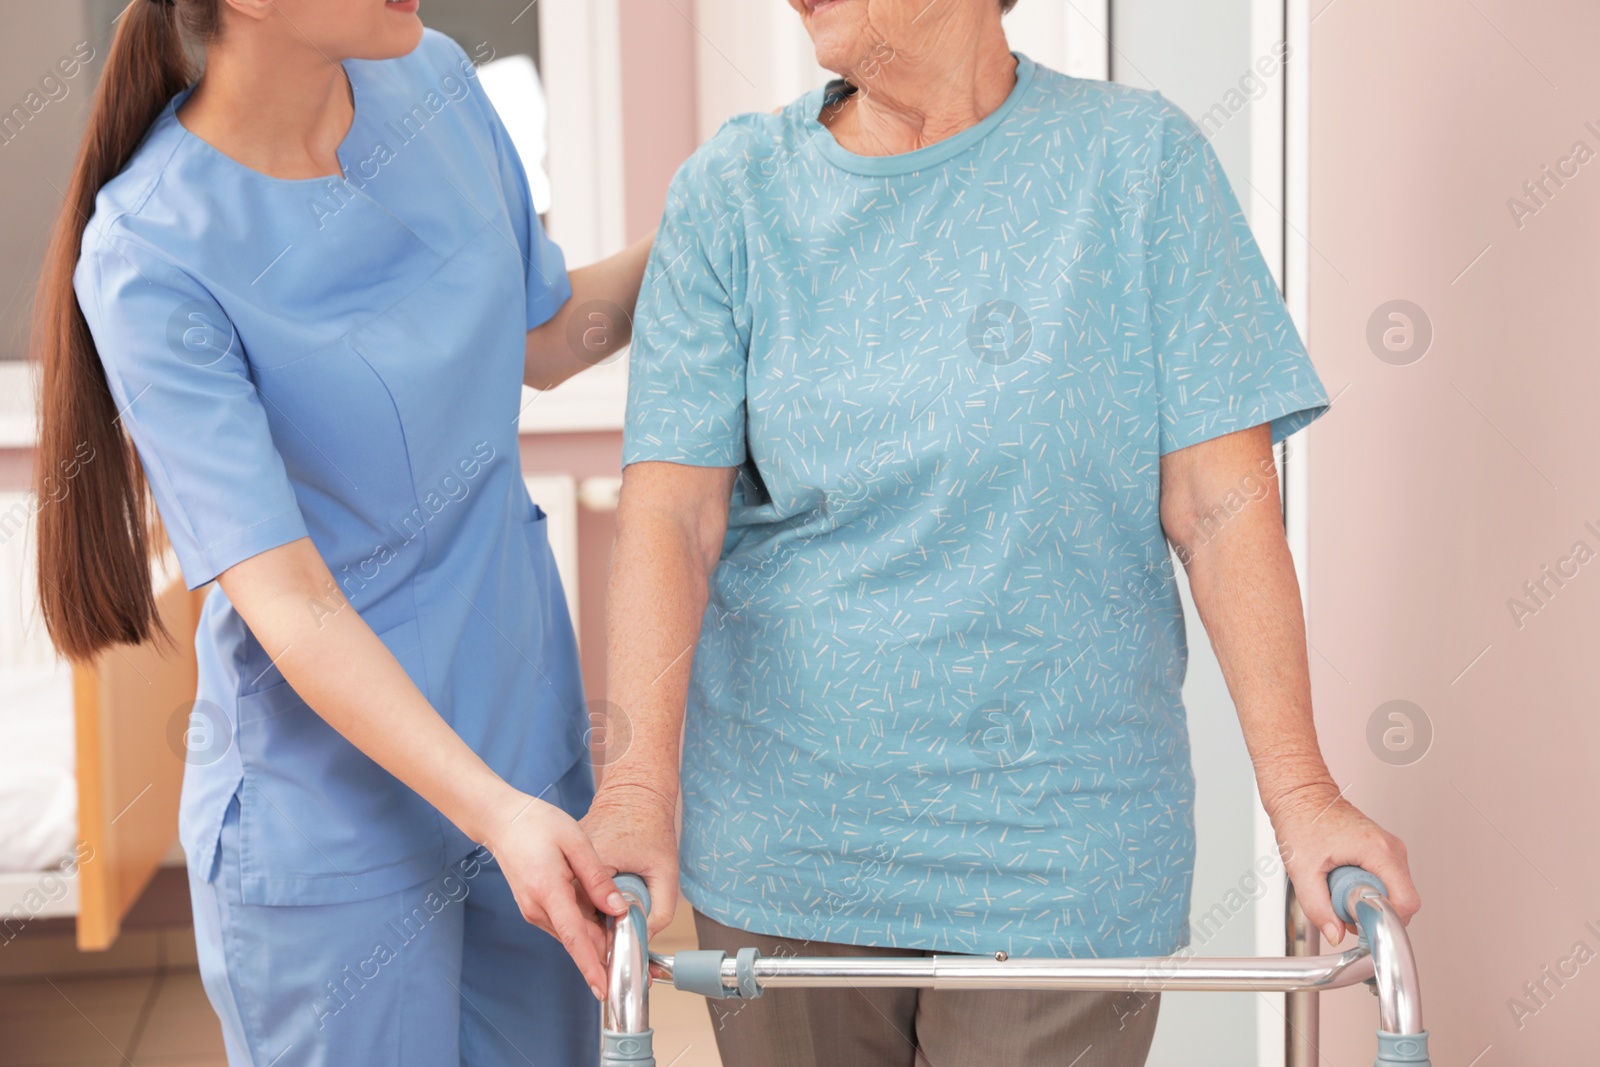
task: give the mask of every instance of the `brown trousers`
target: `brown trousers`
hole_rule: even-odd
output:
[[[723,1067],[1143,1067],[1151,1045],[1160,997],[1150,992],[992,991],[871,988],[777,988],[754,1000],[708,1000]],[[796,940],[736,930],[694,912],[700,947],[728,951],[755,945],[763,956],[928,957],[935,953]]]

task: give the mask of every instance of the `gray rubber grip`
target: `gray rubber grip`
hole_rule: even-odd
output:
[[[628,873],[619,874],[613,879],[619,890],[625,893],[630,891],[637,895],[642,902],[646,913],[650,911],[651,905],[650,896],[645,882],[639,875]]]
[[[1378,1040],[1378,1055],[1375,1061],[1375,1067],[1431,1067],[1428,1051],[1428,1031],[1415,1034],[1394,1034],[1379,1030],[1377,1034]]]
[[[738,992],[723,985],[721,975],[722,966],[727,954],[721,950],[682,950],[673,955],[673,984],[675,988],[715,999],[725,999],[738,996]]]
[[[1354,916],[1347,913],[1345,905],[1350,892],[1358,885],[1367,885],[1373,887],[1382,895],[1387,895],[1386,887],[1379,877],[1358,866],[1345,865],[1336,868],[1328,874],[1328,884],[1335,913],[1342,921],[1352,924],[1356,921]]]
[[[647,1029],[640,1034],[624,1034],[602,1029],[601,1067],[655,1067],[656,1062],[653,1053],[653,1029]]]
[[[758,983],[755,974],[755,963],[760,957],[759,949],[753,947],[746,947],[738,950],[736,957],[736,971],[738,994],[742,999],[756,999],[762,996],[764,991]]]

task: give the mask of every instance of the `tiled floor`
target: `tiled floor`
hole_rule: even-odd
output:
[[[220,1067],[224,1064],[222,1034],[207,1002],[197,972],[191,969],[134,972],[92,977],[72,976],[18,980],[0,985],[0,1062],[9,1067],[96,1067],[132,1064],[136,1067]]]
[[[0,980],[0,1067],[224,1067],[221,1030],[205,996],[197,971],[188,962],[99,975],[72,974]],[[651,992],[651,1020],[655,1030],[655,1056],[660,1067],[720,1067],[707,1010],[701,998],[657,984]],[[693,927],[686,907],[652,947],[664,952],[694,947]],[[63,958],[61,971],[81,968],[84,958]]]

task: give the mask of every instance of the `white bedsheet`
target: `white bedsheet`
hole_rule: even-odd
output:
[[[74,762],[74,732],[71,669],[64,663],[50,668],[0,668],[0,872],[36,871],[57,866],[73,848],[77,832],[77,793]]]

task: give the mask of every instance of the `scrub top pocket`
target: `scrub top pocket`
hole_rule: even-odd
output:
[[[546,513],[535,504],[529,517],[523,521],[521,531],[534,579],[529,588],[534,599],[527,604],[528,617],[533,627],[529,637],[531,647],[546,650],[548,636],[552,631],[550,613],[548,609],[552,584],[558,597],[561,591],[548,539],[548,523]]]

